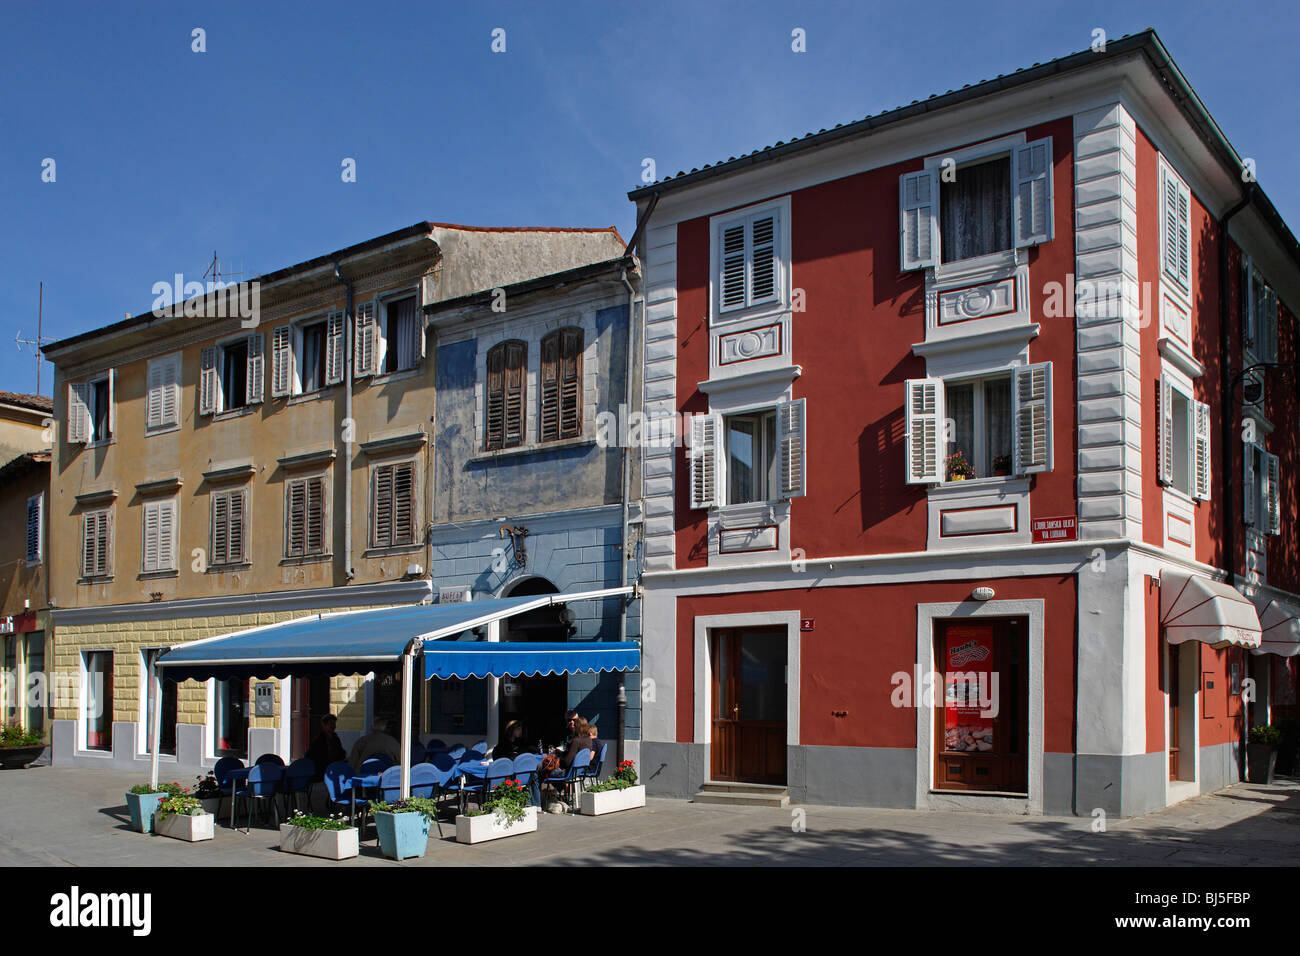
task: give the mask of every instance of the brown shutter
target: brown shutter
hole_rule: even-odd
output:
[[[310,554],[321,554],[325,552],[324,537],[325,510],[324,505],[324,477],[315,477],[306,482],[305,518],[306,522],[305,537],[305,553]]]
[[[212,535],[210,565],[221,565],[228,562],[228,545],[229,505],[228,496],[224,493],[213,495],[212,502]]]
[[[83,516],[83,577],[89,577],[95,575],[95,558],[98,518],[98,514],[90,513]]]
[[[414,537],[413,502],[413,464],[408,463],[393,466],[393,538],[392,543],[396,545],[413,543]]]
[[[230,498],[229,535],[229,560],[233,563],[239,563],[243,561],[245,556],[245,524],[246,492],[242,491],[231,492]]]
[[[485,422],[485,450],[501,449],[504,429],[504,370],[505,342],[494,347],[489,351],[487,359],[487,376]]]
[[[561,329],[560,410],[560,438],[580,437],[582,429],[582,368],[583,334],[580,329]]]
[[[539,416],[540,422],[540,442],[556,441],[560,436],[560,332],[556,331],[546,336],[541,342],[541,382]]]
[[[503,441],[503,447],[514,447],[522,445],[525,413],[524,391],[526,360],[526,346],[523,342],[515,340],[506,343],[505,355],[504,386],[505,423]]]
[[[393,465],[377,467],[374,472],[373,501],[373,546],[382,547],[392,544],[393,522]]]
[[[302,480],[291,481],[288,490],[288,511],[287,544],[286,557],[296,557],[304,555],[304,544],[306,517],[306,482]]]

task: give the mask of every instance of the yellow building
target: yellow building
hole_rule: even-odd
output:
[[[212,290],[172,307],[164,282],[153,311],[49,345],[43,350],[56,367],[54,444],[49,510],[51,528],[50,601],[58,637],[56,670],[76,676],[77,697],[53,713],[53,757],[55,764],[147,768],[147,675],[157,654],[170,645],[317,613],[419,602],[431,596],[429,540],[435,352],[426,348],[424,306],[621,255],[624,246],[614,229],[488,229],[422,223],[232,287]],[[304,752],[321,713],[336,712],[345,745],[376,716],[396,706],[373,680],[361,676],[311,680],[163,683],[162,760],[187,769],[209,765],[219,756],[279,753],[286,761]]]

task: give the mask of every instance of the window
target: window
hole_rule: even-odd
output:
[[[327,554],[326,534],[327,530],[327,515],[325,503],[325,480],[322,475],[288,481],[286,485],[286,507],[285,556],[291,558]]]
[[[945,381],[944,390],[947,419],[953,423],[945,466],[946,480],[953,480],[954,455],[960,454],[969,469],[968,477],[979,478],[1010,474],[1012,465],[1012,420],[1011,375],[1005,374],[986,378],[957,382]]]
[[[43,492],[27,499],[26,520],[26,559],[29,564],[39,563],[42,559],[43,553],[43,524],[44,520],[43,507]]]
[[[977,378],[908,380],[905,389],[905,431],[904,450],[906,483],[937,484],[957,479],[959,474],[969,478],[1027,474],[1050,471],[1053,463],[1052,394],[1051,362],[1016,367],[1005,372]],[[948,460],[959,451],[968,468],[958,468],[958,462]]]
[[[177,503],[175,499],[157,501],[147,501],[144,506],[142,562],[144,573],[177,571],[176,552],[176,527]]]
[[[520,446],[523,442],[524,423],[526,415],[525,398],[527,344],[517,339],[497,344],[488,351],[487,368],[485,450],[493,450]]]
[[[3,647],[3,672],[0,672],[0,704],[2,704],[3,720],[6,724],[16,722],[18,702],[23,693],[23,685],[18,667],[18,635],[0,636],[0,643]]]
[[[153,753],[153,708],[155,704],[155,689],[154,678],[157,672],[156,661],[167,648],[146,648],[141,651],[141,672],[145,681],[144,691],[141,696],[142,706],[140,721],[143,732],[139,736],[141,750],[145,753]],[[161,681],[161,702],[159,754],[176,756],[177,697],[177,682],[164,677]]]
[[[423,328],[416,298],[412,296],[386,304],[385,349],[385,372],[391,373],[415,368],[423,356]]]
[[[1251,359],[1247,364],[1255,362],[1277,363],[1278,341],[1278,302],[1276,294],[1265,282],[1250,260],[1243,256],[1241,278],[1241,291],[1243,347]]]
[[[944,156],[927,159],[927,169],[900,176],[900,263],[904,272],[1047,242],[1053,237],[1052,192],[1052,145],[1049,137],[996,150],[955,166]]]
[[[1258,442],[1244,444],[1243,523],[1261,533],[1276,535],[1281,534],[1280,485],[1280,459],[1266,451],[1265,447]]]
[[[83,515],[83,540],[82,573],[85,578],[106,576],[111,574],[111,558],[112,554],[111,537],[111,511],[106,509],[97,511],[88,512]]]
[[[55,694],[50,682],[50,677],[46,674],[46,706],[43,707],[39,695],[31,695],[27,697],[25,711],[26,729],[32,732],[40,732],[44,730],[47,707],[51,716],[53,712],[52,708]],[[26,686],[30,687],[31,676],[37,674],[45,674],[45,636],[43,632],[35,632],[26,637],[25,662]]]
[[[1208,405],[1194,400],[1189,394],[1190,388],[1180,383],[1167,372],[1161,376],[1159,436],[1158,448],[1159,464],[1158,477],[1162,484],[1196,499],[1207,500],[1211,497],[1210,452],[1210,422]]]
[[[414,463],[407,462],[377,466],[372,470],[372,523],[372,547],[388,547],[413,544],[415,537],[414,506]]]
[[[544,442],[578,437],[582,434],[583,364],[583,331],[576,328],[554,330],[541,340],[540,440]]]
[[[263,397],[263,364],[264,334],[258,333],[203,349],[201,360],[200,399],[200,415],[210,415],[261,402]]]
[[[327,334],[327,322],[317,322],[302,327],[299,369],[300,373],[300,392],[310,392],[322,388],[326,380]]]
[[[216,757],[233,756],[244,758],[247,754],[249,680],[245,679],[230,679],[215,682],[214,703],[214,748]]]
[[[150,360],[148,364],[148,389],[146,413],[146,430],[153,430],[171,427],[179,423],[178,411],[179,403],[180,355],[177,354],[158,359]]]
[[[294,326],[287,325],[276,328],[272,334],[272,396],[277,397],[313,392],[342,381],[344,365],[343,340],[343,312],[337,312]]]
[[[714,224],[715,259],[718,314],[739,311],[769,303],[783,303],[785,299],[782,217],[783,206],[770,205],[738,216],[719,218]]]
[[[90,444],[111,441],[115,428],[114,383],[116,371],[111,371],[104,376],[81,383],[69,383],[67,439],[70,443]]]
[[[1184,297],[1190,295],[1191,248],[1190,243],[1190,192],[1187,186],[1175,172],[1162,161],[1161,168],[1161,264],[1162,278]]]
[[[89,750],[112,751],[113,691],[113,654],[109,651],[88,651],[83,653],[84,674],[86,679],[83,717],[85,728],[85,745]]]
[[[806,487],[805,428],[805,400],[799,399],[768,408],[724,417],[716,413],[697,415],[691,418],[689,459],[692,508],[707,509],[727,505],[770,501],[804,496]]]
[[[209,565],[216,566],[244,564],[247,560],[246,540],[247,506],[247,489],[238,489],[229,491],[212,493],[211,498],[211,544]]]

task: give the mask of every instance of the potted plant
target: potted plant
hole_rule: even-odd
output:
[[[125,795],[130,816],[131,827],[141,833],[152,833],[155,813],[159,802],[165,797],[183,795],[183,790],[177,782],[161,784],[156,787],[148,785],[135,785]]]
[[[1263,784],[1272,783],[1278,747],[1281,743],[1282,735],[1280,728],[1273,724],[1250,727],[1247,751],[1247,778],[1249,782]]]
[[[205,776],[196,776],[196,784],[189,792],[189,796],[198,800],[206,813],[218,814],[223,794],[212,772]],[[227,792],[224,796],[230,796]]]
[[[948,481],[960,481],[975,477],[975,472],[973,467],[966,458],[963,452],[957,451],[948,456],[946,460],[946,473]]]
[[[26,731],[16,723],[0,726],[0,765],[7,769],[22,769],[43,754],[45,748],[41,735]]]
[[[625,760],[619,764],[614,773],[605,781],[596,784],[581,793],[579,805],[579,812],[584,815],[598,815],[636,808],[645,807],[645,787],[636,783],[638,778],[633,761]]]
[[[494,787],[489,799],[477,810],[469,811],[456,817],[456,842],[472,844],[537,831],[537,808],[529,805],[529,791],[516,779],[508,779]]]
[[[359,831],[340,816],[323,817],[303,814],[297,810],[288,822],[280,825],[280,851],[335,860],[340,860],[355,857],[359,854]]]
[[[204,811],[202,803],[192,795],[167,795],[157,805],[154,820],[154,833],[189,842],[195,842],[214,839],[214,815]]]
[[[413,857],[424,857],[431,824],[436,824],[437,806],[436,801],[430,798],[413,797],[391,803],[377,802],[372,806],[381,849],[385,857],[397,860]]]
[[[1007,476],[1011,475],[1012,459],[1010,455],[999,455],[994,457],[993,462],[993,468],[994,476]]]

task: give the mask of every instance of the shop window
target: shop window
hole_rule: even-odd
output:
[[[215,682],[214,697],[214,749],[216,757],[233,756],[243,758],[247,756],[248,709],[249,679],[231,679]]]
[[[83,719],[85,727],[85,741],[87,749],[112,752],[113,692],[113,655],[111,651],[89,651],[83,653],[84,670],[86,682]]]

